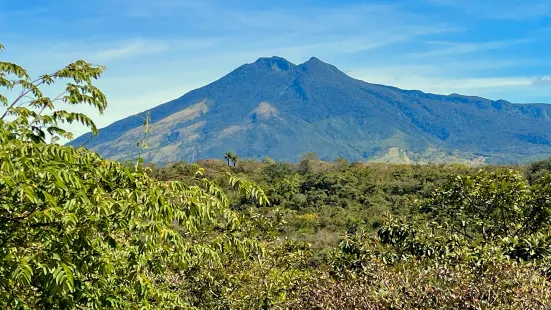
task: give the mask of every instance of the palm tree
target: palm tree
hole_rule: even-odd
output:
[[[239,158],[237,155],[232,153],[233,156],[231,160],[232,160],[233,164],[234,168],[235,167],[237,162]]]
[[[227,161],[229,167],[230,165],[230,160],[233,164],[233,166],[235,166],[238,159],[237,155],[230,151],[229,151],[225,154],[224,159],[228,160]]]
[[[227,161],[228,166],[230,166],[230,161],[232,158],[232,154],[234,154],[230,151],[229,151],[225,154],[224,159],[228,160]]]

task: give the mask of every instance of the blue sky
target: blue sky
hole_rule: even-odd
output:
[[[0,59],[22,64],[35,74],[50,72],[76,59],[107,65],[108,69],[99,84],[109,98],[109,108],[105,115],[95,118],[101,128],[115,121],[178,97],[190,90],[212,82],[242,64],[254,62],[259,57],[276,55],[301,64],[313,55],[334,65],[353,77],[370,82],[443,94],[458,93],[519,102],[551,102],[551,1],[547,0],[413,0],[391,1],[326,0],[95,0],[0,0],[0,42],[7,46]]]

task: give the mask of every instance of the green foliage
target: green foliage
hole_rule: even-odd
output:
[[[322,169],[321,161],[320,160],[316,153],[310,152],[306,153],[301,156],[301,161],[299,162],[298,169],[301,173],[318,172]]]
[[[45,142],[46,131],[54,137],[70,137],[70,133],[59,127],[65,121],[77,120],[97,131],[87,116],[54,109],[55,101],[43,96],[39,86],[50,84],[56,79],[70,78],[65,92],[58,98],[69,104],[91,104],[102,112],[106,104],[105,97],[90,82],[98,77],[104,69],[79,61],[50,75],[44,75],[32,83],[23,68],[11,63],[0,63],[2,83],[10,89],[17,85],[22,87],[21,94],[7,107],[5,115],[11,116],[0,123],[0,309],[43,309],[170,308],[190,306],[189,292],[181,289],[178,284],[193,280],[186,277],[186,271],[219,265],[230,257],[246,257],[247,253],[261,251],[259,244],[243,233],[240,216],[229,210],[229,202],[223,191],[215,184],[202,176],[204,170],[196,169],[192,186],[176,181],[158,181],[148,176],[148,170],[138,165],[133,169],[129,166],[106,160],[83,148],[76,149]],[[258,186],[229,174],[228,184],[257,205],[266,206],[270,202]],[[9,80],[6,76],[16,76],[21,80]],[[19,102],[22,98],[30,99],[29,103]],[[49,109],[51,114],[42,114]]]
[[[551,158],[548,158],[548,159],[537,161],[533,163],[528,166],[528,180],[531,184],[535,183],[540,180],[545,176],[551,173]]]
[[[163,286],[152,285],[153,277],[158,275],[165,264],[189,264],[189,259],[174,257],[175,250],[180,253],[190,252],[178,230],[193,232],[205,221],[212,217],[218,206],[212,202],[208,203],[210,196],[200,189],[185,191],[176,183],[164,185],[157,184],[141,172],[133,172],[116,163],[104,161],[95,154],[56,145],[36,144],[15,140],[5,139],[6,134],[2,131],[2,140],[1,211],[2,257],[1,278],[11,280],[2,284],[0,294],[5,305],[36,307],[73,307],[77,305],[88,305],[92,308],[119,307],[152,299],[161,304],[170,300],[176,301],[159,289]],[[186,204],[184,208],[176,208],[181,204]]]
[[[458,165],[440,166],[420,166],[362,165],[343,162],[329,163],[318,161],[319,171],[300,170],[299,166],[285,163],[264,163],[242,162],[239,173],[262,184],[273,206],[279,207],[287,224],[274,231],[274,236],[305,241],[313,245],[300,262],[310,268],[294,267],[293,272],[301,275],[299,279],[270,279],[271,284],[295,287],[284,300],[271,294],[272,307],[318,309],[455,309],[467,305],[474,309],[528,308],[544,309],[551,297],[546,276],[549,272],[549,209],[551,177],[530,186],[518,171],[497,167],[487,167],[481,170]],[[259,297],[267,295],[259,292],[257,296],[242,292],[227,297],[226,301],[241,308],[260,308]],[[205,165],[205,172],[208,177],[217,179],[227,172],[217,165]],[[278,252],[267,246],[275,260],[292,259],[294,251]],[[244,284],[259,278],[247,273],[238,276]],[[242,208],[248,202],[235,199],[230,190],[229,198]],[[251,265],[246,265],[257,274],[263,274]],[[260,208],[259,212],[269,214],[269,209]],[[167,168],[165,174],[171,174],[171,168]]]
[[[275,160],[269,157],[265,157],[262,159],[262,163],[269,164],[275,164],[276,162]]]
[[[25,69],[15,64],[7,62],[0,62],[0,86],[12,92],[19,91],[14,100],[10,103],[5,95],[0,94],[0,103],[7,108],[0,118],[4,121],[10,132],[17,135],[19,139],[37,142],[44,142],[48,133],[55,142],[60,138],[72,139],[72,134],[61,128],[62,124],[77,122],[91,129],[93,134],[97,134],[98,130],[93,121],[85,114],[63,110],[55,109],[55,102],[62,102],[69,105],[89,104],[103,114],[107,104],[106,98],[102,92],[92,84],[92,81],[98,79],[106,67],[93,65],[79,59],[62,69],[49,74],[43,74],[33,81]],[[57,81],[62,81],[66,83],[65,90],[57,96],[52,98],[45,96],[41,87],[51,85]]]
[[[510,236],[523,236],[546,228],[551,205],[544,200],[538,199],[538,195],[543,193],[540,186],[536,189],[532,190],[520,173],[510,170],[494,173],[481,172],[475,176],[457,176],[442,188],[434,193],[431,198],[426,201],[421,210],[429,214],[431,218],[447,228],[452,233],[462,234],[469,239],[482,239],[487,242],[499,238]]]
[[[353,278],[338,279],[325,275],[320,275],[307,284],[307,288],[299,298],[288,303],[288,309],[366,309],[370,310],[389,309],[535,309],[547,309],[551,300],[551,286],[547,279],[531,268],[521,267],[511,262],[502,262],[490,267],[481,275],[463,264],[449,265],[433,261],[425,263],[414,261],[395,267],[373,261],[365,264],[365,276]]]
[[[261,170],[267,180],[271,182],[283,179],[296,172],[296,168],[292,164],[286,163],[274,163],[266,166]]]
[[[377,237],[358,231],[345,235],[331,265],[329,275],[323,274],[307,285],[309,291],[292,303],[292,307],[315,309],[437,309],[546,309],[551,301],[551,292],[548,279],[551,248],[548,221],[551,177],[547,177],[530,188],[520,173],[510,170],[502,170],[497,172],[482,171],[472,176],[466,175],[453,177],[421,203],[422,213],[408,219],[390,217],[378,231]]]
[[[342,161],[331,163],[319,161],[318,165],[324,168],[317,172],[299,172],[298,165],[287,163],[263,163],[242,161],[237,169],[231,168],[233,172],[244,178],[252,180],[264,189],[273,206],[281,208],[285,213],[285,218],[288,223],[284,230],[283,235],[290,238],[310,242],[326,251],[337,245],[339,236],[349,227],[361,227],[371,232],[378,228],[384,219],[383,215],[388,212],[398,215],[414,212],[412,207],[416,201],[427,197],[435,188],[444,183],[450,175],[472,173],[477,170],[461,166],[394,166],[378,164],[350,164]],[[162,180],[184,180],[194,174],[192,164],[175,163],[163,168],[153,168],[153,175]],[[199,163],[205,168],[205,176],[220,183],[229,169],[217,161],[203,161]],[[229,196],[234,209],[242,209],[247,207],[249,202],[233,195],[230,191]],[[305,219],[315,214],[317,219],[313,221]]]
[[[510,170],[491,173],[483,171],[474,176],[458,176],[449,180],[443,187],[436,191],[422,203],[421,210],[427,217],[419,220],[406,222],[402,220],[390,221],[379,230],[378,235],[382,243],[392,247],[391,253],[402,259],[410,256],[457,260],[466,260],[478,264],[487,259],[483,254],[489,250],[492,254],[492,259],[503,257],[527,261],[545,261],[551,252],[550,233],[548,224],[551,210],[550,199],[551,189],[549,185],[551,178],[530,187],[520,173]]]
[[[281,305],[292,297],[297,297],[297,284],[309,277],[310,272],[307,261],[310,254],[310,250],[307,244],[280,238],[278,232],[284,224],[282,215],[277,209],[266,215],[260,215],[251,210],[247,210],[242,213],[243,224],[240,228],[241,233],[248,238],[256,240],[263,246],[256,250],[249,251],[244,259],[230,254],[221,256],[221,264],[205,266],[200,269],[189,269],[189,280],[181,283],[182,290],[190,292],[191,303],[201,309],[264,309],[281,308]]]

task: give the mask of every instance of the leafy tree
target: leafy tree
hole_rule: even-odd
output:
[[[335,160],[334,162],[338,165],[339,169],[345,169],[349,167],[350,167],[350,163],[348,159],[340,157],[336,159]]]
[[[238,162],[239,158],[236,154],[233,154],[232,159],[233,166],[235,167],[237,162]]]
[[[296,168],[292,164],[286,163],[278,162],[265,167],[262,170],[262,174],[264,175],[268,182],[272,182],[276,180],[285,178],[292,175],[296,172]]]
[[[93,85],[92,81],[99,78],[106,67],[92,65],[82,60],[78,60],[62,69],[49,74],[44,74],[33,80],[24,68],[16,64],[8,62],[0,62],[0,86],[10,91],[21,89],[13,101],[9,102],[5,95],[0,94],[0,103],[6,108],[0,119],[5,122],[9,117],[10,121],[5,123],[9,131],[17,136],[19,140],[38,142],[44,142],[47,134],[51,134],[53,142],[61,138],[72,139],[72,134],[60,127],[64,123],[78,122],[91,129],[93,134],[97,134],[98,130],[93,121],[83,113],[73,112],[65,110],[54,109],[54,103],[61,102],[71,105],[87,104],[95,108],[101,113],[106,109],[107,101],[103,93]],[[59,80],[68,80],[64,91],[56,97],[51,98],[44,95],[40,87],[50,85]],[[0,44],[0,51],[4,48]]]
[[[262,163],[269,164],[275,164],[276,162],[275,160],[269,157],[265,157],[262,159]]]
[[[225,154],[224,158],[227,162],[227,165],[230,166],[230,162],[232,158],[232,154],[234,154],[230,151],[229,151]]]
[[[444,187],[437,191],[424,204],[421,209],[433,219],[446,226],[451,232],[460,234],[470,239],[481,239],[485,241],[511,236],[522,236],[533,233],[545,228],[551,208],[551,203],[537,199],[538,195],[543,194],[541,190],[534,191],[527,183],[520,173],[512,170],[506,170],[499,172],[481,172],[475,176],[458,176],[446,183]]]
[[[533,163],[528,166],[528,181],[532,184],[536,183],[537,181],[543,179],[541,178],[551,173],[551,158],[547,158],[547,159],[539,161],[537,161]]]
[[[303,154],[301,157],[301,161],[299,162],[298,169],[301,173],[305,173],[312,172],[320,162],[320,161],[319,157],[314,152],[310,152]]]
[[[495,260],[499,258],[512,258],[525,261],[546,260],[551,253],[551,236],[548,223],[551,215],[551,175],[531,188],[520,173],[512,170],[503,170],[496,172],[482,171],[473,176],[458,176],[449,180],[443,187],[433,193],[431,197],[422,203],[421,210],[427,217],[416,221],[400,219],[387,222],[379,231],[378,236],[382,243],[390,246],[389,254],[401,259],[413,256],[456,260],[463,259],[471,260],[479,265],[486,260]]]
[[[228,209],[228,198],[214,183],[198,175],[198,185],[188,186],[176,181],[162,182],[151,178],[142,166],[133,167],[106,160],[88,150],[46,143],[47,134],[53,139],[70,138],[71,134],[60,126],[64,123],[79,122],[97,133],[95,124],[84,114],[55,109],[54,102],[61,101],[71,105],[90,104],[102,112],[106,106],[105,96],[92,83],[105,69],[80,60],[58,71],[32,80],[23,68],[13,63],[0,62],[0,85],[10,90],[20,86],[21,93],[10,103],[2,93],[0,99],[6,110],[0,121],[0,309],[43,309],[172,308],[190,306],[185,293],[175,289],[185,270],[218,264],[222,253],[238,255],[256,247],[255,242],[232,232],[239,224],[239,219]],[[229,184],[261,205],[269,203],[263,191],[255,185],[229,175]],[[69,81],[63,93],[53,99],[43,95],[42,87],[64,79]],[[214,228],[222,232],[206,239]]]
[[[521,268],[514,262],[509,261],[499,262],[491,266],[482,274],[464,264],[443,264],[437,261],[412,261],[396,266],[389,266],[376,260],[363,263],[361,275],[342,277],[332,277],[324,273],[311,278],[297,299],[293,300],[287,308],[292,309],[363,309],[368,310],[391,309],[480,309],[496,310],[533,309],[546,310],[551,300],[551,286],[549,281],[535,270],[528,268]]]

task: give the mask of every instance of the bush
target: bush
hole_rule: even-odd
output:
[[[508,261],[490,266],[484,273],[479,273],[464,265],[448,265],[435,262],[423,263],[414,261],[398,266],[388,266],[378,262],[370,262],[365,267],[364,276],[358,277],[333,278],[327,275],[323,275],[308,283],[304,293],[297,299],[287,305],[289,309],[366,309],[372,310],[393,309],[540,309],[548,309],[551,302],[551,284],[537,270]]]

